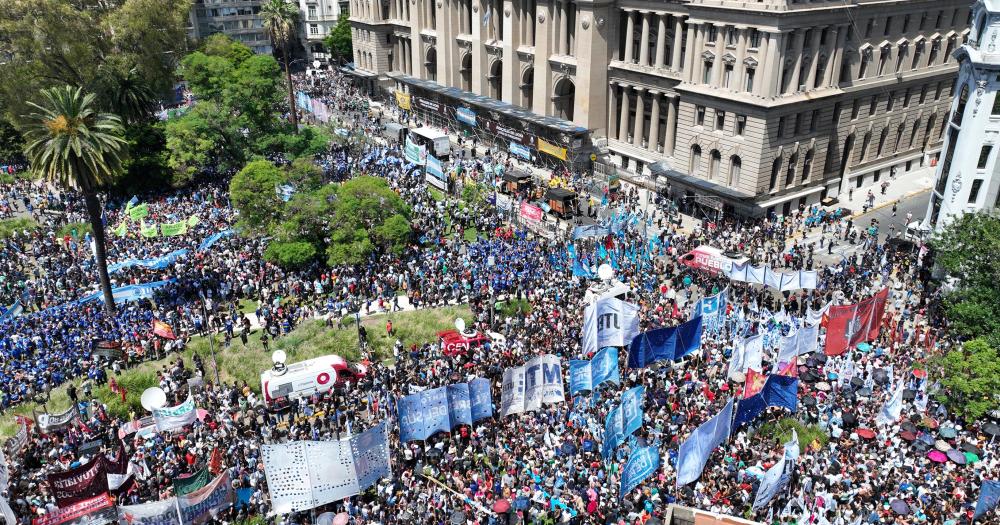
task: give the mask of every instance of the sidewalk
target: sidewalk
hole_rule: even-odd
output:
[[[880,209],[932,189],[936,171],[935,167],[925,166],[897,176],[891,179],[884,179],[868,187],[854,188],[852,198],[848,198],[852,192],[846,191],[841,193],[837,204],[828,208],[832,210],[842,207],[852,211],[848,218],[855,219],[865,214],[864,207],[869,191],[874,197],[874,205],[867,210],[868,213]],[[884,196],[881,189],[883,181],[888,181],[889,185]]]

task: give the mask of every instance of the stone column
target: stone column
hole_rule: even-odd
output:
[[[726,29],[724,24],[716,24],[717,31],[715,46],[715,60],[713,64],[713,77],[712,82],[713,87],[720,87],[722,84],[722,76],[725,64],[722,58],[726,51],[725,37]]]
[[[784,93],[793,93],[797,91],[799,85],[801,64],[803,59],[804,33],[802,29],[794,30],[793,61],[789,84]]]
[[[569,30],[568,25],[570,4],[568,0],[562,0],[560,12],[559,49],[560,55],[569,55]]]
[[[780,88],[779,84],[782,67],[783,55],[783,48],[786,34],[778,32],[779,33],[768,33],[767,54],[764,64],[764,75],[762,80],[764,84],[762,93],[764,97],[773,97],[777,95]]]
[[[810,44],[811,54],[811,62],[809,68],[809,72],[806,81],[806,90],[812,90],[816,84],[816,76],[818,68],[818,64],[820,57],[820,38],[824,27],[821,26],[812,28],[812,36]]]
[[[828,85],[834,87],[838,86],[840,78],[840,71],[842,67],[842,63],[844,48],[846,44],[846,37],[848,30],[848,26],[838,26],[838,31],[835,49],[833,55],[833,59],[831,68],[832,72],[830,76],[830,81]],[[925,58],[929,49],[925,48]]]
[[[649,55],[648,51],[649,45],[650,19],[650,13],[647,11],[641,11],[640,15],[642,19],[640,39],[639,60],[638,64],[644,66],[648,66]]]
[[[684,81],[692,82],[695,71],[695,61],[694,56],[698,53],[697,46],[700,24],[688,21],[686,53],[683,68],[684,73],[683,77]]]
[[[624,62],[629,63],[633,63],[633,40],[632,36],[635,30],[634,23],[634,19],[635,11],[626,11],[627,23],[626,30]]]
[[[636,106],[635,119],[633,133],[633,139],[632,144],[637,147],[642,147],[642,138],[645,125],[644,109],[644,99],[643,95],[646,88],[636,87]]]
[[[656,15],[657,21],[657,38],[655,51],[654,66],[656,68],[663,68],[665,64],[665,55],[666,21],[666,15]]]
[[[737,27],[738,37],[737,50],[732,82],[736,83],[735,88],[731,83],[730,89],[734,91],[743,91],[744,87],[743,83],[745,66],[743,63],[746,55],[748,34],[749,30],[745,27]]]
[[[825,47],[827,54],[824,74],[822,79],[819,79],[823,87],[831,86],[834,77],[834,66],[837,49],[836,45],[839,41],[840,30],[839,26],[833,26],[828,37],[827,45]]]
[[[674,154],[676,133],[677,117],[676,96],[672,96],[667,99],[667,114],[665,135],[664,142],[664,154],[671,156]]]
[[[617,83],[609,82],[608,97],[608,102],[609,106],[608,111],[608,122],[607,135],[610,139],[616,131],[617,123],[617,115],[615,111],[617,108],[618,95],[617,97]]]
[[[656,91],[650,91],[652,107],[651,108],[650,129],[649,136],[648,149],[656,154],[659,141],[659,128],[660,106],[660,93]]]
[[[685,27],[682,17],[675,15],[674,18],[674,38],[670,65],[670,69],[677,71],[683,70],[683,65],[680,63],[681,59],[683,40],[683,35]]]
[[[627,143],[630,103],[628,91],[630,86],[624,84],[620,84],[621,88],[621,104],[622,102],[620,113],[618,138],[620,142]]]

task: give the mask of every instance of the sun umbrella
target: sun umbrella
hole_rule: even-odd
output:
[[[905,389],[903,392],[903,399],[909,401],[910,401],[914,400],[916,395],[916,391],[911,389]]]
[[[947,461],[947,457],[945,453],[937,450],[933,450],[927,453],[927,457],[932,461],[938,463],[943,463]]]
[[[816,404],[816,400],[814,397],[810,396],[805,396],[802,401],[805,406],[815,406]]]
[[[894,499],[890,504],[891,509],[895,512],[900,515],[908,515],[910,511],[908,504],[904,501],[900,499]]]
[[[937,420],[928,416],[922,418],[920,425],[924,426],[929,429],[936,429],[940,426]]]
[[[954,439],[957,435],[957,431],[952,427],[941,427],[938,432],[940,436],[946,439]]]
[[[919,452],[923,452],[927,451],[931,446],[921,440],[917,440],[912,443],[911,447]]]
[[[857,345],[857,349],[862,352],[866,352],[870,351],[872,347],[869,343],[860,343]]]
[[[927,377],[927,373],[926,370],[920,369],[914,369],[912,373],[914,377],[922,379]]]
[[[817,390],[824,391],[829,391],[831,388],[830,384],[826,382],[817,382],[815,386]]]
[[[949,449],[946,454],[948,458],[953,462],[959,465],[964,465],[968,461],[963,453],[955,449]]]
[[[456,511],[451,514],[450,519],[450,523],[453,525],[461,525],[465,523],[466,519],[466,514],[461,511]]]
[[[916,435],[914,432],[910,431],[904,431],[899,434],[900,438],[906,441],[912,442],[916,439]]]
[[[880,385],[884,385],[888,383],[889,379],[888,372],[883,369],[878,369],[873,372],[873,378],[875,382]]]
[[[917,429],[916,425],[914,424],[910,421],[904,421],[900,426],[903,431],[915,432]]]
[[[839,378],[838,374],[834,372],[829,372],[827,375],[827,380],[829,381],[833,381]]]
[[[856,432],[860,438],[869,440],[875,438],[875,433],[873,430],[866,428],[859,428]]]
[[[843,426],[849,428],[855,426],[857,423],[857,418],[855,414],[851,413],[845,413],[842,418]]]
[[[816,353],[818,354],[813,354],[814,359],[821,365],[826,363],[828,359],[828,358],[825,354],[821,353]]]
[[[932,435],[925,433],[920,433],[918,439],[922,442],[928,445],[933,445],[935,440],[934,439]]]
[[[975,463],[979,461],[980,461],[980,456],[974,453],[970,452],[965,452],[964,454],[966,458],[967,463]]]
[[[859,388],[863,386],[864,382],[863,380],[857,377],[853,377],[850,382],[850,385],[855,388]]]
[[[344,512],[341,512],[334,517],[332,521],[332,525],[348,525],[350,517],[348,513]]]
[[[499,499],[492,505],[492,510],[497,513],[507,513],[510,509],[510,502],[505,499]]]
[[[813,371],[809,370],[801,374],[801,379],[805,382],[811,383],[816,382],[819,378]]]
[[[965,442],[960,445],[960,448],[964,451],[980,456],[984,455],[982,449],[971,443]]]
[[[947,451],[951,449],[952,448],[950,444],[943,440],[939,440],[935,441],[934,445],[937,450],[943,451]]]
[[[863,397],[867,397],[871,396],[872,392],[872,388],[865,387],[858,390],[857,395]]]
[[[991,436],[996,436],[1000,435],[1000,426],[994,423],[989,423],[983,426],[983,432]]]

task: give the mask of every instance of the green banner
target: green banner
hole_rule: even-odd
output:
[[[148,204],[144,203],[133,207],[128,210],[129,217],[134,221],[138,221],[148,216],[149,215]]]
[[[412,164],[423,165],[421,152],[421,148],[407,138],[404,149],[404,156],[406,160]]]
[[[161,225],[161,232],[163,236],[176,236],[185,234],[187,232],[188,222],[185,220],[174,223],[165,223]]]
[[[158,236],[158,229],[156,224],[154,223],[151,225],[147,226],[143,220],[141,227],[141,236],[149,238]]]
[[[189,476],[181,478],[176,478],[172,480],[175,490],[176,496],[182,496],[188,494],[206,486],[209,481],[209,474],[208,470],[204,468]]]
[[[194,227],[198,224],[199,224],[200,220],[197,215],[193,215],[188,219],[187,223],[189,227]]]
[[[127,230],[127,221],[123,220],[113,231],[117,236],[122,237],[126,236]]]

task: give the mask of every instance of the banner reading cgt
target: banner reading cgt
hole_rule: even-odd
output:
[[[544,404],[560,403],[565,401],[565,395],[561,371],[561,363],[557,356],[547,354],[530,359],[524,366],[505,369],[502,388],[501,415],[504,416],[539,409]]]

